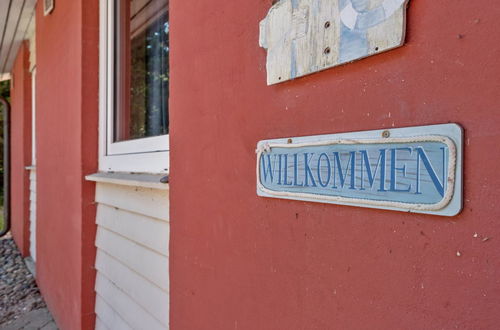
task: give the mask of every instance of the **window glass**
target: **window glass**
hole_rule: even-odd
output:
[[[115,79],[114,132],[113,136],[114,142],[168,134],[169,60],[169,37],[168,0],[116,0],[115,7],[115,52]]]

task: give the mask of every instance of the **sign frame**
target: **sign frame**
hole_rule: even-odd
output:
[[[463,129],[457,124],[442,124],[436,125],[386,129],[356,132],[322,135],[264,140],[258,142],[257,149],[256,177],[257,181],[257,196],[286,199],[336,204],[390,210],[448,216],[454,216],[460,213],[462,209],[463,199],[462,193],[463,187],[462,169],[463,159]],[[385,200],[377,200],[361,199],[287,191],[273,191],[264,187],[260,179],[261,164],[260,159],[262,154],[269,151],[273,148],[293,148],[336,145],[342,144],[361,145],[372,143],[376,144],[413,143],[422,141],[439,142],[446,144],[449,148],[450,158],[448,164],[448,188],[444,197],[438,204],[413,204],[393,202]]]

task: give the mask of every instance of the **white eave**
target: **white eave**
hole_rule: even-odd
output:
[[[5,79],[12,69],[13,63],[22,41],[28,39],[30,35],[34,32],[35,10],[35,6],[36,0],[0,0],[0,80]]]

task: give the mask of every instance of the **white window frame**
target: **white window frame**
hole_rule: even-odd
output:
[[[99,170],[107,172],[161,173],[169,173],[169,135],[164,135],[117,142],[113,142],[114,118],[114,58],[115,53],[114,44],[114,0],[100,0],[100,49],[99,60],[100,64],[99,87]]]

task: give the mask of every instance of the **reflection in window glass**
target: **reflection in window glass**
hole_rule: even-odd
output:
[[[169,58],[169,39],[168,0],[116,0],[116,34],[115,93],[114,140],[120,141],[168,134]]]

